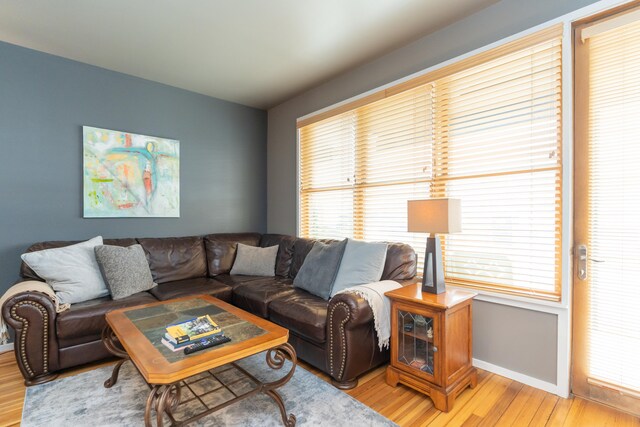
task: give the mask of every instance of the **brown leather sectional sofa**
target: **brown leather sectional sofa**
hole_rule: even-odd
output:
[[[372,312],[365,300],[353,294],[340,294],[327,301],[294,287],[292,282],[315,241],[283,235],[249,233],[213,234],[202,237],[105,239],[105,244],[127,246],[138,243],[144,248],[157,287],[117,301],[107,297],[72,305],[70,310],[58,314],[50,299],[43,294],[32,292],[17,294],[3,305],[2,314],[5,320],[16,332],[15,345],[16,357],[27,386],[55,379],[56,371],[110,357],[101,340],[105,313],[113,309],[197,294],[209,294],[290,329],[290,341],[301,359],[329,374],[337,387],[347,389],[355,386],[359,375],[388,360],[390,352],[378,350]],[[240,276],[228,274],[234,261],[237,242],[264,247],[279,245],[275,277]],[[388,245],[387,257],[382,278],[408,283],[416,275],[416,254],[409,245],[398,243]],[[58,241],[39,243],[31,246],[28,251],[65,246],[78,242]],[[43,280],[23,262],[20,276],[26,280]]]

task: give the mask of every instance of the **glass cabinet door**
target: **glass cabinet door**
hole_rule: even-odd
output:
[[[434,353],[435,349],[434,340],[434,319],[432,318],[402,310],[397,310],[397,321],[398,329],[397,334],[398,340],[397,347],[397,362],[410,367],[428,375],[434,376]]]

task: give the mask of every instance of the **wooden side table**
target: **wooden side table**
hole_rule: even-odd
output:
[[[391,361],[386,372],[386,382],[394,387],[401,383],[430,396],[438,410],[446,412],[452,409],[456,397],[468,386],[474,388],[477,383],[477,371],[472,365],[472,298],[477,294],[453,289],[438,295],[421,292],[421,282],[385,293],[391,299]]]

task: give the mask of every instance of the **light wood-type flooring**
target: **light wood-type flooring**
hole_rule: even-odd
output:
[[[347,393],[401,426],[601,426],[640,426],[640,419],[605,406],[579,398],[563,399],[551,394],[485,371],[479,371],[478,386],[474,389],[467,389],[457,398],[454,408],[448,413],[440,412],[434,408],[429,398],[404,386],[392,387],[385,383],[385,366],[372,371],[361,378],[358,386]],[[13,352],[0,354],[0,426],[18,426],[20,421],[25,391],[22,377],[18,369]],[[77,374],[113,362],[104,362],[64,372],[64,376]],[[301,366],[328,381],[327,375],[302,362]]]

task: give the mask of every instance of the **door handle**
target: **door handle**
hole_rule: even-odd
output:
[[[577,246],[576,250],[577,262],[577,266],[578,272],[577,270],[578,279],[583,281],[587,279],[588,275],[587,265],[588,257],[588,250],[586,244],[582,244]]]

